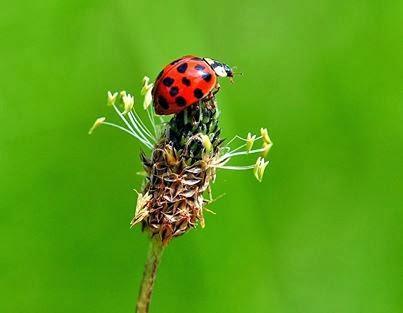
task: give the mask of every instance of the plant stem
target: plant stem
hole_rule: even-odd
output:
[[[154,283],[156,278],[158,266],[164,249],[164,245],[159,238],[157,239],[151,239],[149,250],[145,266],[143,277],[140,288],[140,292],[138,298],[136,309],[136,313],[147,313],[149,310],[149,306],[151,299],[153,288]]]

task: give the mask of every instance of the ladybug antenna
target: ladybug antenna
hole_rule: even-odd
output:
[[[237,66],[233,66],[232,68],[231,66],[232,74],[235,75],[243,75],[243,73],[241,72],[237,72],[233,70],[237,70],[239,68]]]
[[[243,73],[241,72],[232,72],[232,75],[234,75],[228,78],[230,79],[231,83],[234,83],[234,76],[237,75],[243,75]]]

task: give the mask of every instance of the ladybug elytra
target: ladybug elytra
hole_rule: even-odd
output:
[[[165,115],[177,113],[194,104],[215,94],[219,89],[219,85],[217,81],[217,77],[228,77],[232,79],[234,73],[228,65],[209,58],[203,58],[192,56],[185,56],[172,62],[163,69],[159,74],[156,80],[153,90],[153,99],[155,112],[160,115]]]

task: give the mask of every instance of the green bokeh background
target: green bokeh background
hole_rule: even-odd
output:
[[[140,147],[132,138],[112,129],[100,128],[92,137],[86,134],[95,117],[114,115],[105,105],[105,91],[126,89],[138,96],[143,75],[155,76],[164,64],[188,53],[216,58],[236,66],[244,73],[233,85],[224,80],[218,98],[222,112],[221,127],[226,138],[267,127],[275,144],[269,157],[271,161],[263,183],[257,183],[250,172],[219,172],[213,193],[227,195],[209,207],[218,214],[206,216],[207,228],[193,231],[172,243],[164,254],[151,307],[152,313],[187,312],[360,313],[398,313],[403,311],[402,252],[403,69],[402,65],[403,1],[277,1],[136,1],[11,1],[2,4],[0,15],[0,132],[0,313],[133,312],[148,243],[139,229],[129,229],[136,196],[132,189],[140,185],[138,153]]]

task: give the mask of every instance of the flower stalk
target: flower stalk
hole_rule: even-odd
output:
[[[164,250],[164,246],[161,241],[157,238],[151,239],[142,280],[136,308],[136,313],[146,313],[149,311],[149,307],[151,300],[153,289],[157,274],[158,266]]]

